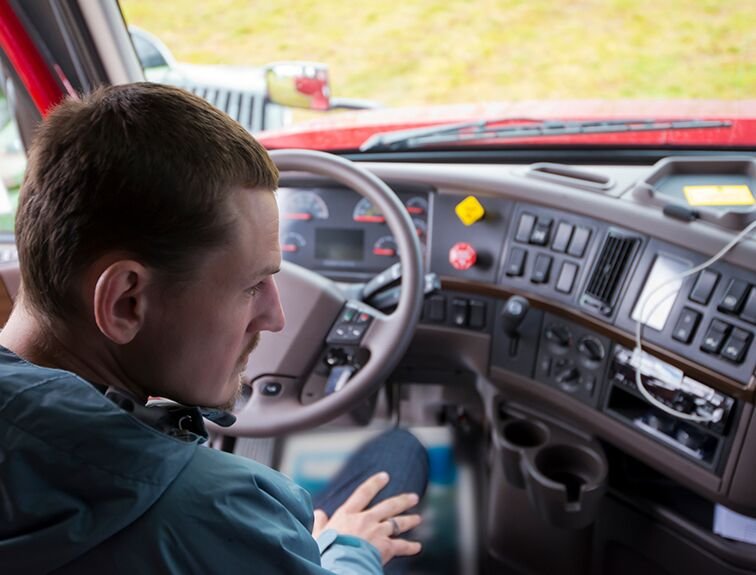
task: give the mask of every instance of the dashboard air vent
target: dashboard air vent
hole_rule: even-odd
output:
[[[630,265],[640,243],[640,238],[621,234],[611,230],[607,236],[592,271],[581,300],[582,304],[595,308],[604,315],[611,315],[615,305],[618,293],[627,275]]]

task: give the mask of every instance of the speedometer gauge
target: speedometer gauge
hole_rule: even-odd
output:
[[[423,216],[427,214],[428,208],[428,201],[424,198],[420,196],[414,196],[406,201],[405,205],[408,212],[414,216]]]
[[[309,221],[315,219],[323,220],[328,219],[329,215],[328,207],[322,197],[313,191],[298,191],[287,189],[279,189],[282,201],[282,206],[281,210],[283,219],[290,220]]]
[[[421,242],[425,243],[427,239],[427,227],[428,229],[427,223],[423,220],[419,218],[413,217],[412,220],[418,237]]]
[[[353,220],[358,222],[377,223],[385,223],[385,218],[381,212],[366,198],[362,198],[355,207],[353,213]]]
[[[294,253],[298,252],[306,246],[306,242],[304,238],[301,234],[294,232],[287,232],[282,238],[280,243],[282,252],[290,253]]]
[[[392,257],[397,255],[397,244],[393,237],[388,235],[380,238],[374,244],[372,251],[376,256]]]

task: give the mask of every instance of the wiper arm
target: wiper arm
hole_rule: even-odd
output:
[[[508,120],[484,120],[449,124],[424,128],[397,131],[375,134],[367,139],[360,147],[360,151],[391,151],[404,150],[444,143],[516,138],[535,138],[551,136],[671,130],[731,127],[732,123],[724,121],[694,120],[661,121],[649,119],[625,119],[602,121],[548,121],[511,124],[499,128],[491,127]]]

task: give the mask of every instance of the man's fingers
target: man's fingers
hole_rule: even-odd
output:
[[[415,493],[405,493],[387,499],[377,504],[370,509],[369,513],[380,521],[401,514],[407,510],[417,505],[419,498]]]
[[[418,554],[422,550],[422,546],[419,542],[413,541],[409,541],[402,539],[394,539],[392,542],[391,550],[394,557],[401,556],[409,556]]]
[[[385,529],[387,537],[395,537],[408,531],[418,526],[422,521],[421,515],[414,514],[412,515],[401,515],[388,519],[382,523]]]
[[[313,535],[317,536],[324,528],[327,523],[329,519],[327,515],[324,511],[320,509],[315,509],[314,514]]]
[[[380,472],[370,477],[357,487],[350,497],[345,501],[341,508],[346,511],[351,512],[362,512],[378,493],[388,484],[389,480],[388,474],[384,472]]]

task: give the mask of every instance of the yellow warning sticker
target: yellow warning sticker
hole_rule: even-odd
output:
[[[750,189],[747,185],[697,185],[693,186],[684,186],[683,190],[688,204],[692,206],[731,206],[752,205],[756,204],[756,200],[753,195]]]
[[[464,225],[469,226],[475,223],[484,217],[485,213],[485,209],[476,197],[470,195],[456,205],[455,212]]]

